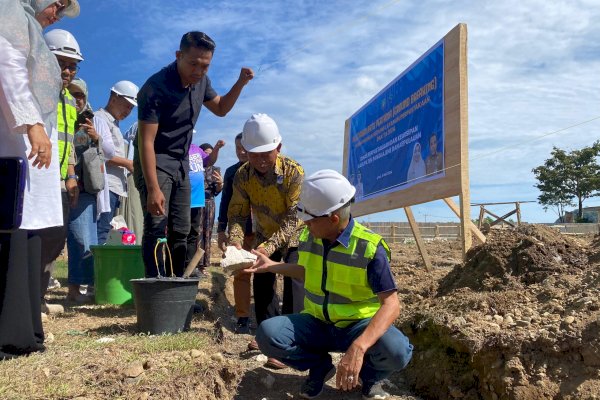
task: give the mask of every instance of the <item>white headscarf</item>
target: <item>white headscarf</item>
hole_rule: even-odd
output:
[[[411,158],[411,162],[409,167],[407,177],[407,181],[411,181],[421,177],[426,174],[426,168],[425,163],[422,157],[420,142],[416,142],[413,148],[413,153]]]
[[[49,50],[44,40],[41,26],[34,16],[41,12],[53,2],[49,0],[0,0],[0,14],[3,20],[0,26],[0,35],[7,39],[15,48],[29,48],[29,53],[27,59],[27,68],[29,72],[29,81],[30,89],[36,100],[46,125],[55,126],[57,103],[62,86],[60,69],[55,56]]]

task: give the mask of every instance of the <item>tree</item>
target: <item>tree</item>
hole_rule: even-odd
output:
[[[600,141],[596,141],[592,146],[567,152],[554,146],[551,153],[552,157],[544,161],[544,165],[532,169],[539,183],[535,185],[541,193],[537,200],[543,205],[545,210],[552,208],[558,213],[560,221],[564,221],[565,208],[574,205],[573,200],[577,200],[579,221],[583,218],[583,202],[588,198],[599,195],[600,185],[600,166],[597,159],[600,154]]]

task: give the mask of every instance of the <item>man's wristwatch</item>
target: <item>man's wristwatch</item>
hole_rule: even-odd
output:
[[[68,174],[67,179],[75,179],[73,180],[78,181],[79,178],[78,175],[69,175]]]

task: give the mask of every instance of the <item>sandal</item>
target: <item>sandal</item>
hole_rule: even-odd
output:
[[[258,345],[255,339],[253,339],[248,345],[247,347],[249,351],[258,350],[260,350]]]

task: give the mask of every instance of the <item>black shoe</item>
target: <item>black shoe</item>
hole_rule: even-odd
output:
[[[249,318],[247,317],[239,317],[237,321],[237,324],[235,329],[235,333],[238,334],[248,334],[250,333],[249,324],[248,322]]]
[[[382,386],[382,381],[373,383],[369,384],[364,384],[361,391],[362,393],[362,398],[365,400],[385,400],[391,395],[385,391]]]
[[[300,397],[307,399],[311,399],[315,398],[320,395],[323,390],[324,383],[332,378],[335,374],[336,370],[334,366],[330,363],[323,366],[316,367],[310,369],[308,377],[301,387],[300,393]]]

